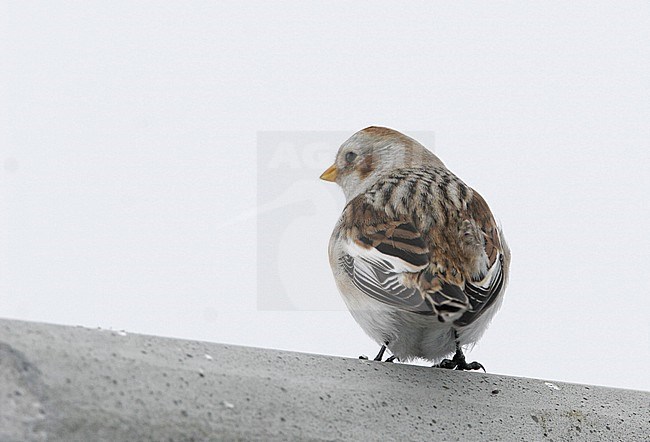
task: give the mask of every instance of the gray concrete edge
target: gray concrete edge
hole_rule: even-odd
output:
[[[468,373],[414,366],[166,338],[95,329],[0,319],[0,441],[18,441],[256,440],[647,440],[650,433],[650,393],[646,392],[519,378],[474,372]]]

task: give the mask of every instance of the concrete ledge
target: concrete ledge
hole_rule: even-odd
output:
[[[642,441],[650,434],[650,393],[475,373],[456,372],[413,366],[172,339],[107,331],[0,319],[0,441],[111,441],[293,440],[314,439],[337,440],[564,440],[569,439]]]

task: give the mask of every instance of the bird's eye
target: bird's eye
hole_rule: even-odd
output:
[[[355,160],[355,159],[357,156],[357,154],[353,152],[347,152],[345,156],[345,158],[346,162],[350,163]]]

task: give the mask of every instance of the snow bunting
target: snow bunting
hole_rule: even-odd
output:
[[[343,190],[347,203],[330,239],[329,259],[338,288],[351,314],[367,334],[382,347],[375,360],[381,360],[386,348],[400,361],[422,358],[436,362],[438,367],[463,370],[484,368],[477,362],[467,363],[461,349],[478,341],[501,304],[508,277],[510,252],[487,204],[479,194],[447,169],[441,160],[415,140],[391,129],[379,127],[369,127],[358,132],[341,145],[333,165],[321,175],[321,179],[337,183]],[[442,359],[453,354],[453,359]]]

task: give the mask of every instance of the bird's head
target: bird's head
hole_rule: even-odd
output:
[[[335,182],[342,188],[348,201],[365,191],[383,176],[398,169],[419,166],[442,166],[443,164],[436,156],[415,140],[397,131],[388,128],[372,126],[364,129],[356,133],[341,145],[337,154],[335,162],[319,177],[324,180]]]

